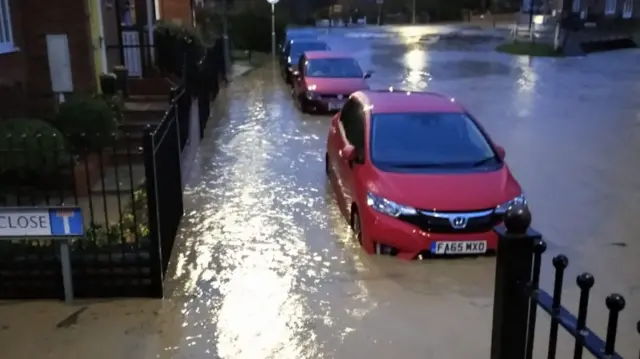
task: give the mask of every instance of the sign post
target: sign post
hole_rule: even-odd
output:
[[[271,29],[272,51],[272,55],[275,60],[276,57],[276,44],[275,23],[275,5],[280,1],[278,0],[267,0],[267,2],[271,4]]]
[[[69,304],[73,301],[74,294],[73,287],[70,244],[72,239],[84,236],[84,222],[81,209],[77,207],[68,207],[26,207],[0,208],[0,240],[28,240],[38,238],[50,239],[58,243],[60,251],[61,271],[64,290],[65,302]]]

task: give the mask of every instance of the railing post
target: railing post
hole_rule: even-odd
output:
[[[159,228],[159,221],[157,197],[157,179],[155,157],[155,148],[151,126],[147,126],[144,131],[143,144],[143,151],[146,182],[145,180],[146,187],[149,229],[149,247],[151,287],[151,295],[154,297],[163,297],[163,273],[160,231]]]
[[[492,337],[491,350],[491,359],[511,359],[524,358],[526,354],[527,336],[529,325],[528,315],[531,302],[530,296],[525,293],[525,286],[531,281],[535,243],[541,239],[541,235],[535,231],[529,228],[531,221],[531,215],[526,205],[514,205],[505,214],[504,224],[494,229],[498,236],[498,249],[496,265]]]

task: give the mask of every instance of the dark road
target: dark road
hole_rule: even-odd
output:
[[[324,150],[330,117],[300,114],[276,70],[269,65],[234,81],[216,102],[214,116],[198,154],[185,197],[185,214],[171,265],[167,298],[164,302],[139,300],[92,303],[75,329],[64,332],[33,328],[34,338],[20,335],[20,324],[0,333],[6,358],[227,358],[231,359],[380,358],[484,358],[489,356],[495,258],[412,261],[366,255],[354,241],[335,204],[324,174]],[[544,234],[550,248],[544,258],[542,286],[549,290],[552,279],[551,256],[561,252],[570,258],[563,302],[570,310],[577,311],[576,274],[588,270],[597,278],[591,301],[588,325],[604,336],[607,315],[604,299],[612,291],[626,296],[628,306],[621,315],[618,348],[624,357],[637,358],[640,339],[634,328],[640,316],[640,61],[640,51],[633,50],[564,59],[513,57],[492,51],[505,33],[450,26],[413,27],[341,29],[320,33],[333,49],[353,52],[365,70],[373,70],[370,87],[437,91],[454,97],[479,119],[496,141],[507,149],[506,159],[521,184],[532,207],[535,228]],[[27,303],[5,314],[17,318],[39,313],[41,321],[61,310],[41,304]],[[548,318],[539,313],[536,359],[546,355]],[[558,357],[567,358],[574,345],[561,333]],[[43,336],[48,338],[45,345],[34,344]]]

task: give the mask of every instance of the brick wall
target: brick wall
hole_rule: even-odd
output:
[[[0,54],[0,85],[0,118],[4,117],[24,115],[24,111],[26,104],[26,76],[25,55],[23,51],[16,51],[18,52]],[[10,0],[9,3],[12,14],[13,34],[15,47],[19,47],[23,45],[22,36],[22,23],[19,8],[19,0]]]
[[[183,24],[188,25],[192,23],[192,13],[191,0],[155,0],[160,2],[160,12],[161,20],[170,21]]]
[[[57,0],[55,6],[46,5],[40,0],[11,0],[14,23],[15,43],[20,49],[18,53],[10,54],[0,54],[0,82],[13,83],[13,87],[23,89],[22,102],[15,100],[16,106],[21,105],[21,109],[13,108],[5,113],[4,107],[0,108],[0,116],[9,116],[16,112],[28,113],[35,116],[47,116],[52,113],[55,103],[51,87],[46,44],[46,34],[66,34],[68,38],[73,83],[76,91],[96,91],[96,86],[90,30],[89,14],[85,0]],[[0,94],[0,104],[6,101]]]

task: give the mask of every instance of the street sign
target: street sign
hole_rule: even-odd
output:
[[[0,237],[79,237],[84,235],[84,223],[80,207],[35,208],[29,207],[23,208],[0,208]]]
[[[267,2],[273,5],[277,4],[279,1],[280,0],[267,0]]]
[[[332,12],[336,13],[340,13],[342,10],[342,5],[338,4],[332,6]]]
[[[72,303],[74,295],[71,262],[71,250],[70,246],[72,238],[84,237],[84,223],[81,208],[77,207],[64,207],[30,207],[0,208],[0,240],[28,240],[35,237],[55,240],[59,247],[61,269],[65,300],[68,304]]]

